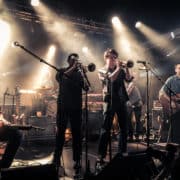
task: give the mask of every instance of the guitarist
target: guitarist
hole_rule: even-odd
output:
[[[2,167],[3,168],[9,168],[11,165],[18,149],[20,145],[21,141],[21,137],[22,137],[21,133],[16,129],[14,129],[8,128],[8,125],[10,125],[10,122],[6,120],[3,116],[1,109],[0,110],[0,141],[8,142],[7,143],[5,149],[5,151],[3,155],[2,154],[2,159],[0,161],[0,171]]]
[[[167,79],[165,83],[162,87],[159,92],[159,99],[161,103],[162,104],[164,117],[163,116],[164,122],[162,126],[163,127],[167,123],[168,125],[168,122],[172,116],[174,114],[180,111],[180,63],[179,63],[175,65],[175,74],[171,76]],[[171,91],[173,92],[170,92]]]

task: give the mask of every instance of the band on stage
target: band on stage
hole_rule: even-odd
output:
[[[19,104],[19,98],[26,93],[32,94],[33,98],[30,111],[28,111],[29,115],[38,116],[46,116],[53,119],[56,127],[55,140],[55,145],[53,157],[53,163],[57,166],[58,170],[62,165],[61,158],[65,140],[66,130],[68,126],[68,123],[70,123],[72,137],[72,150],[75,173],[79,173],[82,165],[82,139],[84,138],[86,129],[82,129],[83,123],[83,118],[85,103],[90,107],[91,104],[88,102],[84,102],[83,94],[87,94],[89,99],[93,98],[88,93],[91,89],[92,85],[89,80],[87,74],[88,70],[90,73],[95,70],[96,66],[92,63],[85,67],[79,59],[79,55],[76,53],[70,53],[67,58],[67,62],[68,66],[58,69],[55,79],[59,87],[58,88],[54,88],[51,80],[46,78],[42,85],[30,92],[20,91],[17,87],[15,92],[12,96],[16,106],[14,110],[11,122],[6,120],[3,116],[5,109],[2,107],[0,114],[0,141],[7,141],[7,146],[2,159],[0,162],[0,168],[6,168],[10,167],[17,151],[21,143],[22,135],[19,129],[7,128],[7,124],[15,124],[19,123],[25,125],[26,123],[23,119],[24,115],[20,113]],[[124,62],[121,58],[118,52],[115,49],[109,48],[105,50],[103,57],[104,59],[104,66],[98,70],[97,76],[98,74],[99,81],[102,86],[102,91],[98,97],[94,96],[94,102],[98,104],[102,116],[101,120],[97,119],[96,121],[101,121],[99,131],[97,152],[98,156],[97,160],[102,164],[104,163],[108,153],[108,146],[110,146],[113,135],[112,127],[116,126],[119,135],[118,142],[118,147],[117,154],[128,153],[127,144],[129,142],[138,142],[142,141],[147,129],[144,125],[142,120],[146,112],[143,112],[143,109],[146,105],[138,85],[138,80],[133,75],[131,68],[134,66],[133,61]],[[178,117],[180,112],[180,64],[175,64],[175,74],[169,77],[162,86],[159,92],[159,98],[152,109],[155,115],[156,111],[163,112],[155,117],[161,131],[159,135],[159,141],[171,141],[178,143],[176,138],[172,137],[169,128],[172,124],[172,119]],[[7,91],[3,97],[11,96]],[[99,105],[97,100],[100,97]],[[48,73],[46,77],[50,77]],[[109,152],[109,156],[111,156],[111,152]],[[89,127],[91,122],[89,121]]]

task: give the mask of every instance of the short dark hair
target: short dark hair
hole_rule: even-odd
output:
[[[174,67],[177,68],[178,65],[180,65],[180,63],[177,63],[177,65],[176,63]]]
[[[69,55],[67,59],[68,63],[70,60],[75,60],[79,59],[79,55],[76,53],[73,53],[69,54]]]
[[[104,52],[104,59],[109,57],[114,56],[116,59],[118,57],[118,53],[115,49],[109,48]]]

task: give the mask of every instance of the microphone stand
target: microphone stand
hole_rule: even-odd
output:
[[[86,167],[85,168],[85,172],[84,177],[85,179],[91,176],[92,174],[90,170],[90,160],[88,158],[88,134],[89,136],[88,129],[88,102],[87,104],[88,100],[88,93],[89,89],[91,86],[91,85],[86,74],[86,73],[82,67],[79,67],[78,69],[81,74],[82,77],[84,82],[85,98],[85,163]]]
[[[32,52],[26,48],[22,45],[17,42],[14,42],[14,45],[18,47],[19,47],[25,51],[30,54],[41,62],[42,62],[48,65],[53,68],[57,71],[59,71],[59,69],[51,64],[47,62]]]
[[[147,114],[147,147],[149,147],[150,141],[149,136],[150,138],[150,124],[149,109],[149,73],[147,72],[151,71],[154,76],[163,84],[166,86],[170,93],[170,127],[171,141],[172,139],[172,133],[173,135],[172,126],[172,112],[173,112],[171,100],[171,94],[176,95],[176,94],[169,86],[164,83],[166,82],[162,80],[152,69],[152,67],[150,67],[150,63],[148,62],[142,61],[138,63],[142,63],[144,65],[146,72],[146,81],[147,79],[146,84],[147,88],[146,91],[146,95],[147,101],[146,99],[147,104],[146,102]],[[149,65],[149,66],[147,65],[148,63]],[[169,142],[169,137],[168,140]]]
[[[41,62],[49,66],[54,69],[58,72],[59,72],[59,69],[55,66],[49,63],[38,56],[26,48],[22,45],[17,42],[14,42],[14,45],[21,48],[22,49],[34,57]],[[71,82],[75,85],[79,87],[79,84],[72,80],[68,75],[64,74],[65,77],[66,75],[66,79],[67,77],[70,81],[71,79]],[[88,80],[86,81],[90,84]]]
[[[147,107],[146,112],[147,110],[146,114],[147,112],[147,147],[149,147],[150,141],[150,123],[149,108],[149,70],[147,66],[145,65],[147,64],[143,65],[146,67],[146,86],[147,86],[146,91],[146,109]]]
[[[169,118],[170,126],[168,134],[167,143],[170,141],[170,137],[171,139],[171,143],[173,140],[173,134],[172,119],[173,110],[172,103],[172,94],[173,96],[177,96],[177,94],[170,88],[172,87],[170,87],[166,84],[164,83],[166,82],[162,80],[152,69],[151,67],[151,71],[160,82],[165,85],[166,88],[168,89],[169,93],[169,99],[170,97],[169,102],[170,112],[170,116],[167,118]]]
[[[147,147],[149,147],[150,141],[150,123],[149,108],[149,70],[151,70],[147,67],[147,63],[144,61],[140,62],[144,65],[145,69],[142,69],[146,71],[146,112],[147,120],[146,124],[147,132]]]

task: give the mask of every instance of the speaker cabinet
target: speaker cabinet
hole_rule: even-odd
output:
[[[11,180],[15,179],[22,180],[32,180],[32,179],[36,180],[45,179],[54,180],[58,180],[58,175],[54,165],[52,164],[48,164],[46,165],[33,166],[19,167],[6,169],[2,169],[1,172],[1,180]]]

